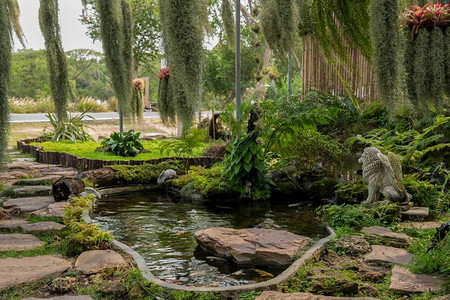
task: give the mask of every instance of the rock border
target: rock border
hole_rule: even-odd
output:
[[[161,287],[176,290],[190,292],[214,292],[224,294],[245,293],[243,292],[257,291],[272,290],[283,284],[288,283],[293,275],[303,266],[312,260],[318,259],[323,251],[325,250],[328,243],[336,234],[332,228],[327,225],[328,236],[321,239],[313,245],[299,258],[280,274],[274,278],[263,282],[238,286],[216,287],[198,287],[175,284],[160,280],[154,276],[148,268],[146,263],[142,256],[130,247],[114,239],[112,242],[112,246],[115,250],[119,250],[131,256],[145,279]],[[82,214],[82,220],[87,223],[93,223],[88,210],[84,210]]]
[[[31,145],[28,143],[38,142],[42,142],[42,137],[22,140],[17,140],[17,149],[24,153],[31,154],[36,160],[36,162],[46,164],[54,164],[61,165],[67,168],[71,168],[82,171],[98,169],[110,165],[133,165],[154,164],[158,164],[167,161],[180,160],[190,165],[210,167],[215,163],[223,161],[223,159],[214,157],[165,157],[157,159],[145,160],[132,160],[128,161],[124,160],[120,160],[112,161],[82,158],[75,155],[63,152],[52,152],[43,150],[42,147]]]

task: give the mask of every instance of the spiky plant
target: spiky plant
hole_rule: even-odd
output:
[[[235,19],[233,13],[233,8],[230,2],[230,0],[222,0],[221,15],[224,28],[226,37],[230,45],[234,50],[235,47]]]
[[[58,0],[40,0],[39,19],[40,28],[45,41],[50,80],[50,86],[58,120],[62,122],[67,119],[67,101],[70,93],[66,57],[62,45],[59,22],[58,21]]]
[[[126,0],[97,0],[97,6],[100,17],[100,30],[101,38],[105,55],[105,59],[107,67],[110,72],[113,89],[118,100],[120,119],[120,131],[122,134],[123,128],[122,121],[124,116],[129,115],[132,92],[132,25],[130,7]]]
[[[387,104],[395,103],[397,95],[396,90],[398,84],[400,63],[399,58],[400,48],[398,43],[399,39],[399,27],[400,29],[399,16],[400,10],[398,0],[372,0],[369,5],[371,22],[370,33],[373,49],[373,68],[379,94],[382,101]]]
[[[174,107],[178,121],[182,123],[184,130],[190,127],[198,105],[201,74],[201,66],[203,55],[203,49],[202,45],[204,32],[204,27],[208,22],[205,0],[160,0],[160,6],[161,26],[163,34],[163,42],[171,69],[170,80],[175,107]]]
[[[430,71],[430,76],[428,80],[430,84],[430,100],[438,106],[441,106],[443,98],[445,86],[445,52],[444,35],[440,27],[435,26],[432,30],[430,36],[429,48],[430,64],[428,67]]]
[[[414,82],[416,99],[412,99],[414,104],[419,106],[423,105],[424,100],[429,99],[429,90],[428,86],[429,74],[429,68],[430,60],[429,51],[430,33],[427,28],[420,28],[416,36],[414,43],[415,52],[414,61],[410,62],[414,64]]]

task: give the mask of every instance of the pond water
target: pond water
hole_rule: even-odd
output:
[[[197,205],[185,200],[173,198],[164,193],[150,192],[146,195],[136,195],[117,196],[100,199],[95,208],[96,217],[95,222],[105,230],[109,231],[118,240],[128,245],[144,257],[150,270],[156,277],[169,282],[200,286],[224,286],[246,284],[267,280],[271,277],[261,276],[261,271],[265,271],[275,276],[284,271],[279,269],[249,268],[242,268],[220,261],[215,260],[212,256],[199,248],[193,236],[196,231],[202,230],[212,227],[228,227],[237,229],[254,227],[286,230],[296,234],[316,238],[320,238],[327,235],[326,229],[317,221],[314,209],[306,203],[299,206],[289,207],[289,203],[299,202],[276,201],[252,204],[234,201],[221,201],[220,204]]]

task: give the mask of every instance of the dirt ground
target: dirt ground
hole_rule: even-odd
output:
[[[43,122],[41,123],[11,123],[10,128],[9,145],[14,146],[16,145],[16,141],[19,140],[41,136],[45,127],[46,128],[50,129],[51,125],[47,122]],[[128,130],[133,129],[137,132],[141,132],[141,136],[147,133],[161,133],[168,136],[175,135],[176,133],[176,127],[170,127],[163,125],[159,118],[147,118],[141,123],[129,123],[125,122],[124,126],[124,130]],[[119,131],[119,120],[109,120],[107,121],[87,121],[85,122],[87,126],[85,129],[96,141],[100,136],[107,137],[115,131]]]

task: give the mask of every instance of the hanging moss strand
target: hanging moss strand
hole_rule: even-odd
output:
[[[5,162],[5,153],[8,141],[9,125],[9,107],[7,95],[7,86],[11,69],[11,28],[9,20],[7,4],[2,0],[0,3],[0,166]]]
[[[427,80],[430,84],[430,99],[436,106],[441,106],[443,98],[445,86],[445,54],[444,35],[440,27],[435,26],[432,31],[430,37],[429,53],[430,57],[430,63],[429,67],[430,73],[430,78]]]
[[[429,67],[430,61],[429,50],[430,35],[429,31],[425,28],[421,28],[418,32],[414,43],[415,53],[415,57],[413,62],[414,66],[414,84],[416,91],[416,99],[412,102],[417,105],[423,105],[425,101],[429,98],[429,87],[427,83],[429,79]]]
[[[450,27],[449,25],[445,31],[445,34],[444,39],[445,39],[444,43],[445,47],[445,80],[446,94],[450,99]]]
[[[132,28],[131,15],[129,5],[126,0],[97,0],[97,7],[100,17],[100,33],[107,67],[111,75],[112,86],[119,103],[119,108],[121,113],[127,117],[130,113],[132,90]]]
[[[23,31],[21,26],[19,22],[20,10],[17,0],[6,0],[7,7],[9,20],[10,24],[16,35],[19,41],[25,49],[25,39]]]
[[[53,99],[55,105],[56,113],[59,123],[67,119],[67,101],[70,94],[66,57],[62,45],[60,32],[60,28],[58,20],[58,4],[57,0],[40,0],[39,16],[40,28],[45,41],[47,60],[50,76],[50,86]]]
[[[176,114],[174,109],[174,103],[172,93],[172,89],[170,83],[170,78],[161,78],[159,82],[158,93],[158,111],[160,115],[162,122],[167,125],[174,125],[176,120]]]
[[[221,15],[227,40],[230,44],[231,48],[235,49],[235,21],[233,13],[233,8],[230,2],[230,0],[222,0]]]
[[[415,54],[414,41],[411,37],[411,30],[408,28],[403,30],[403,32],[405,43],[404,53],[403,60],[404,68],[406,73],[405,76],[405,82],[407,98],[413,103],[417,100],[416,91],[414,83],[414,64]]]

